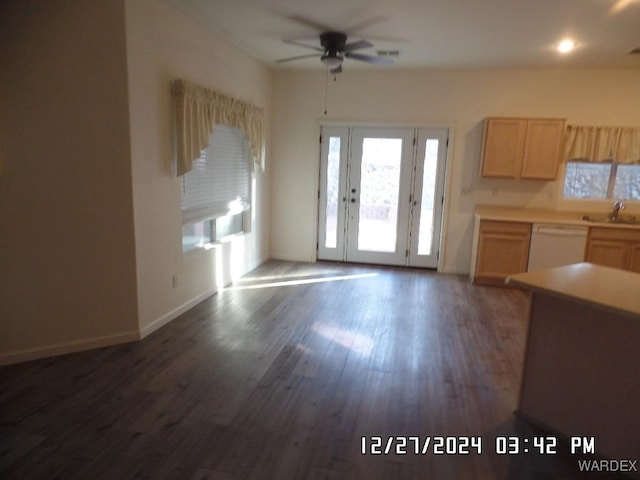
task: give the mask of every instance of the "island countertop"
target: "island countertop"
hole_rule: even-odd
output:
[[[584,262],[576,264],[524,273],[512,275],[506,280],[510,284],[535,291],[539,291],[574,299],[582,303],[586,303],[625,314],[640,317],[640,274]]]
[[[606,459],[640,459],[640,383],[638,379],[640,324],[640,274],[587,263],[579,263],[510,276],[509,282],[532,291],[520,396],[517,412],[522,418],[551,433],[555,432],[563,438],[590,436],[594,443],[596,454]]]

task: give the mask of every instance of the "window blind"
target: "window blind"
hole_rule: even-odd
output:
[[[183,189],[182,202],[183,224],[191,223],[224,216],[230,213],[237,213],[249,208],[251,200],[251,150],[243,131],[237,128],[221,124],[216,124],[209,145],[202,153],[201,157],[193,162],[193,169],[183,176]]]

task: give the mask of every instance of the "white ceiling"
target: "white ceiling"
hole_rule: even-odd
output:
[[[345,60],[344,69],[359,68],[544,68],[555,67],[640,68],[640,54],[630,55],[631,49],[640,48],[640,0],[301,0],[168,0],[226,38],[232,43],[255,58],[275,68],[324,68],[318,58],[275,64],[277,59],[313,53],[303,47],[284,43],[285,39],[308,39],[305,43],[320,45],[317,36],[324,30],[338,30],[349,34],[348,42],[360,39],[370,40],[375,47],[357,52],[373,55],[379,50],[399,50],[400,54],[394,61],[394,67],[369,66],[352,59]],[[572,37],[578,46],[571,54],[560,55],[554,48],[563,37]]]

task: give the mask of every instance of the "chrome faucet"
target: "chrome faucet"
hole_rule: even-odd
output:
[[[620,210],[625,210],[625,204],[621,201],[616,201],[613,206],[613,210],[610,216],[610,220],[615,223],[618,219],[618,217]]]

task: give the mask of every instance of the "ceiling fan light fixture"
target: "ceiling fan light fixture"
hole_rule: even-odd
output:
[[[328,68],[332,69],[336,68],[342,64],[344,57],[340,53],[336,52],[327,53],[321,56],[321,60]]]

